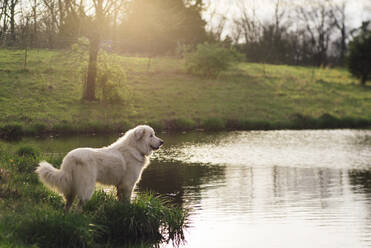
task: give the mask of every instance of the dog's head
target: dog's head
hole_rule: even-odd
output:
[[[154,129],[149,126],[145,125],[141,125],[136,127],[133,129],[133,137],[131,137],[135,140],[135,144],[137,148],[142,154],[147,155],[147,156],[151,154],[153,150],[158,150],[161,146],[164,143],[162,139],[158,138],[155,134]]]

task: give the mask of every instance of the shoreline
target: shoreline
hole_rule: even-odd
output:
[[[178,133],[194,131],[207,132],[246,131],[269,130],[306,130],[310,129],[314,130],[319,129],[367,129],[371,128],[371,119],[344,117],[346,118],[337,118],[327,114],[317,118],[296,114],[292,120],[274,121],[248,120],[225,119],[213,118],[197,121],[182,119],[176,119],[148,122],[137,122],[121,124],[107,124],[91,123],[81,126],[67,123],[50,127],[39,124],[34,124],[25,128],[26,124],[10,124],[0,125],[0,139],[5,140],[15,140],[24,137],[29,137],[33,136],[37,137],[56,136],[91,135],[115,134],[119,133],[121,134],[139,124],[146,124],[152,126],[156,132],[165,132],[177,134]]]

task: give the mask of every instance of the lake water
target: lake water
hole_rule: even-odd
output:
[[[263,131],[218,133],[210,134],[195,132],[179,135],[159,134],[165,141],[164,147],[154,154],[150,165],[144,173],[136,191],[150,190],[166,195],[182,206],[190,209],[190,226],[186,232],[187,243],[184,247],[197,248],[210,247],[214,248],[271,247],[327,247],[371,247],[371,130],[310,130],[308,131]],[[97,147],[109,144],[117,137],[76,137],[38,140],[26,139],[22,142],[36,144],[42,151],[50,153],[64,153],[76,147],[87,146]]]

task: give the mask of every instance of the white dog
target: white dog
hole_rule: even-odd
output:
[[[140,125],[126,132],[125,135],[109,146],[101,148],[78,148],[69,152],[64,158],[60,169],[56,169],[52,165],[45,161],[40,162],[36,172],[43,183],[63,194],[66,201],[66,211],[70,208],[76,195],[79,200],[79,206],[82,207],[91,197],[97,181],[103,184],[116,186],[118,198],[130,200],[131,195],[134,187],[139,180],[143,170],[149,163],[148,156],[155,150],[159,149],[163,142],[160,138],[156,137],[154,131],[151,127],[144,125]]]

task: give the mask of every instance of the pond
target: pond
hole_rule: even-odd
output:
[[[146,169],[136,190],[141,191],[151,190],[166,195],[179,204],[190,209],[190,226],[186,233],[186,247],[194,248],[205,247],[302,247],[371,247],[371,130],[308,130],[306,131],[265,131],[210,133],[194,132],[179,135],[159,134],[165,141],[164,147],[154,154],[150,166]],[[87,146],[97,147],[107,145],[114,141],[117,137],[93,137],[82,137],[46,139],[24,139],[23,142],[38,146],[45,153],[64,153],[76,147]]]

